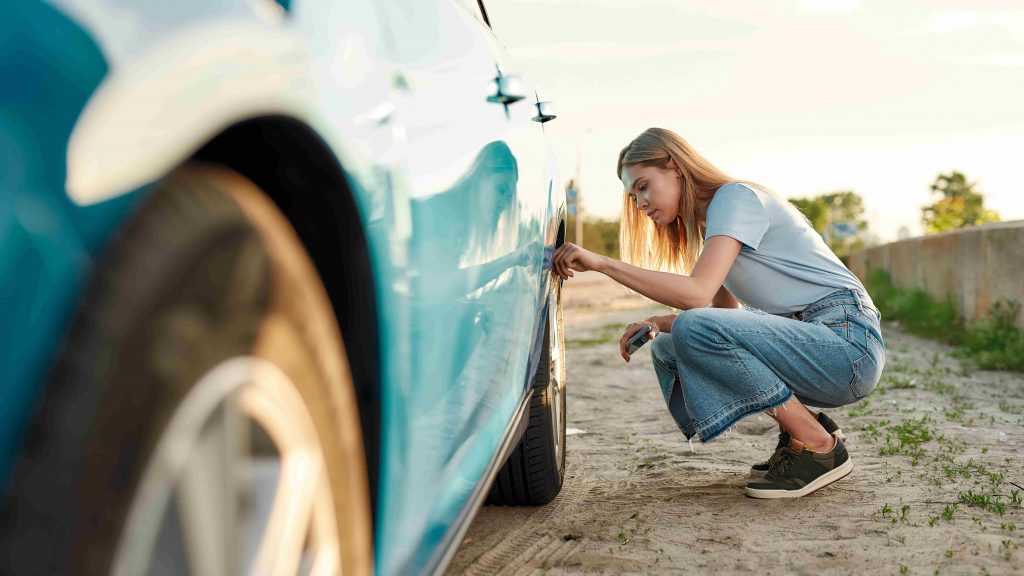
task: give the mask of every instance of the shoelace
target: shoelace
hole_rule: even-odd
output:
[[[777,449],[768,459],[768,471],[775,467],[775,465],[778,461],[782,459],[783,455],[787,452],[786,447],[782,446],[784,447]]]
[[[766,476],[777,478],[782,477],[787,467],[799,458],[799,454],[787,446],[773,453],[768,462],[769,468]]]

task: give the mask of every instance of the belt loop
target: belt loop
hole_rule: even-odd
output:
[[[862,297],[859,290],[855,289],[850,289],[853,294],[856,301],[858,307],[861,312],[865,312],[865,308],[864,306]]]

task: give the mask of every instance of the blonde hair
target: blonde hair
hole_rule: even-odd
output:
[[[706,225],[698,226],[698,198],[712,196],[717,189],[730,182],[741,183],[760,190],[779,199],[804,221],[810,225],[809,219],[787,200],[762,185],[743,180],[733,180],[694,150],[681,136],[669,130],[655,127],[647,129],[620,151],[615,174],[619,180],[625,167],[637,165],[666,169],[671,161],[681,173],[681,189],[679,210],[675,219],[664,227],[658,226],[638,208],[625,189],[620,227],[620,256],[623,261],[641,268],[690,275],[703,249]]]
[[[698,230],[698,197],[706,197],[731,180],[728,176],[701,156],[678,134],[662,128],[649,128],[631,142],[620,152],[615,175],[620,179],[624,167],[639,165],[667,169],[671,160],[681,173],[681,190],[679,211],[674,221],[663,227],[657,225],[636,207],[625,189],[620,227],[620,255],[623,261],[642,268],[684,274],[691,272],[703,248],[703,225]]]

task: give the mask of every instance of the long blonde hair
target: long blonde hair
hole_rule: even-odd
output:
[[[666,169],[672,161],[682,174],[680,204],[676,218],[665,227],[658,226],[638,208],[625,190],[620,228],[620,254],[623,261],[642,268],[690,275],[703,248],[704,225],[698,228],[698,198],[708,196],[731,179],[699,154],[679,135],[667,129],[649,128],[631,142],[620,152],[615,175],[620,180],[623,168],[634,165],[651,166]]]

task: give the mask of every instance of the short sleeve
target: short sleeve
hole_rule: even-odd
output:
[[[720,187],[716,192],[708,209],[705,240],[718,235],[729,236],[756,250],[768,229],[769,225],[768,213],[759,196],[751,189],[743,185],[731,183]]]

